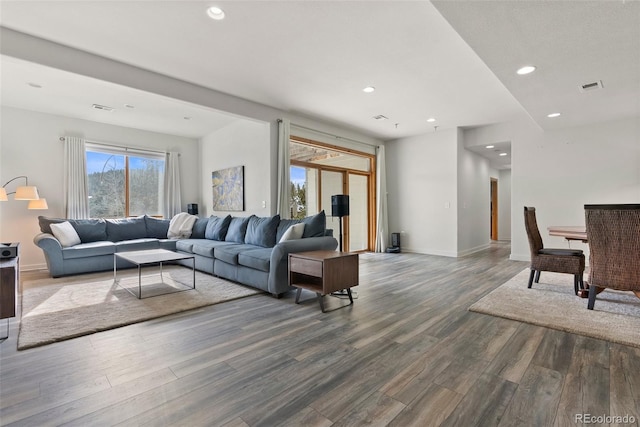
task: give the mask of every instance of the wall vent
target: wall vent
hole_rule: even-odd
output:
[[[109,112],[113,112],[115,109],[112,107],[107,106],[98,104],[94,104],[93,103],[92,108],[100,110],[108,111]]]
[[[603,85],[601,80],[597,80],[599,81],[584,84],[580,85],[579,90],[582,92],[588,92],[601,89],[603,88]]]

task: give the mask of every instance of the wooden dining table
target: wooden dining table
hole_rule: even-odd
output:
[[[548,232],[550,236],[556,236],[563,237],[569,241],[574,240],[582,241],[584,243],[588,242],[587,234],[585,226],[548,226]]]

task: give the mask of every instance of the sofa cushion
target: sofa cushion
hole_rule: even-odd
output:
[[[74,246],[81,243],[81,240],[78,234],[72,225],[67,221],[60,223],[51,223],[51,229],[53,234],[60,243],[63,248]]]
[[[115,243],[108,241],[99,241],[97,242],[83,243],[62,250],[62,255],[64,259],[86,258],[89,257],[105,255],[112,255],[115,251]]]
[[[147,237],[146,225],[143,216],[134,218],[112,219],[106,219],[107,229],[107,239],[114,242],[126,240],[143,238]]]
[[[214,259],[222,261],[234,265],[238,265],[238,255],[243,252],[249,250],[256,249],[256,246],[244,244],[231,244],[222,246],[215,249],[214,254]]]
[[[305,225],[305,229],[302,238],[312,237],[321,237],[325,235],[326,223],[326,216],[324,210],[315,215],[304,218],[302,221]]]
[[[161,239],[166,239],[170,223],[169,219],[156,218],[145,215],[144,218],[146,229],[146,237],[156,238]]]
[[[258,249],[247,250],[242,252],[238,254],[238,264],[255,269],[267,272],[269,272],[270,266],[270,262],[271,254],[273,250],[272,248],[262,248]]]
[[[134,239],[121,241],[115,243],[116,252],[121,252],[142,250],[155,249],[159,248],[159,240],[155,238],[141,238],[139,239]]]
[[[231,221],[231,216],[229,215],[223,218],[212,215],[208,220],[205,232],[205,238],[211,240],[224,241]]]
[[[221,241],[204,239],[199,239],[193,243],[192,249],[193,253],[212,258],[214,257],[214,249],[225,246],[232,245],[233,243]]]
[[[82,243],[86,243],[107,240],[106,223],[105,219],[70,219],[69,221],[78,234]]]
[[[192,228],[192,232],[190,237],[194,239],[205,239],[205,234],[209,218],[198,218],[195,222]]]
[[[248,222],[250,217],[233,217],[230,222],[225,241],[229,242],[244,243]]]
[[[280,216],[276,215],[272,217],[259,217],[252,215],[249,220],[245,237],[245,243],[265,247],[273,247],[276,242],[276,238],[277,228],[280,221]]]
[[[189,253],[193,253],[193,247],[194,243],[198,240],[194,239],[180,239],[176,241],[176,250],[182,252]]]
[[[51,224],[56,223],[61,223],[67,221],[66,219],[58,218],[54,218],[42,216],[38,216],[38,218],[40,229],[43,233],[53,234],[52,230],[50,227]]]

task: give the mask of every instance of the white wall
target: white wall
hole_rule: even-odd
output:
[[[511,240],[511,170],[500,170],[497,177],[498,181],[498,240]]]
[[[490,242],[490,169],[488,160],[465,148],[463,131],[458,129],[458,189],[458,232],[457,253],[459,257],[487,247]]]
[[[270,178],[275,168],[269,159],[271,154],[270,133],[269,123],[240,119],[235,122],[201,139],[201,157],[202,173],[200,179],[200,196],[204,209],[200,210],[200,216],[219,215],[225,215],[229,213],[235,216],[247,216],[253,214],[260,216],[269,216],[272,211],[272,203]],[[213,211],[211,172],[235,166],[244,166],[245,194],[245,209],[243,213]]]
[[[66,135],[83,137],[90,140],[145,148],[162,151],[180,151],[182,195],[183,204],[186,210],[186,204],[199,198],[198,185],[199,168],[198,141],[192,139],[103,124],[94,122],[6,107],[2,107],[1,112],[2,124],[0,134],[0,185],[18,175],[28,175],[29,183],[37,186],[41,197],[47,198],[49,209],[45,211],[25,209],[27,202],[13,200],[13,196],[9,196],[10,201],[0,203],[0,242],[20,242],[21,254],[21,269],[44,267],[45,261],[41,250],[33,244],[33,237],[40,232],[38,225],[37,216],[64,217],[63,180],[63,163],[64,147],[59,138]],[[8,189],[12,191],[16,188],[11,184]]]
[[[404,251],[451,256],[457,256],[457,130],[446,130],[392,141],[385,144],[386,150],[387,180],[389,215],[389,232],[401,232],[401,244]]]

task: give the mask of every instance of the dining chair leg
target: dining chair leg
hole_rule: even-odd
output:
[[[580,280],[579,275],[574,275],[574,291],[575,295],[578,295]]]
[[[536,272],[535,270],[531,269],[529,278],[528,283],[528,288],[531,288],[533,283],[534,275]]]
[[[587,309],[588,308],[589,310],[593,310],[597,294],[599,290],[600,289],[592,284],[589,286],[589,296]]]
[[[539,270],[536,271],[535,279],[535,283],[539,283],[541,271]]]

